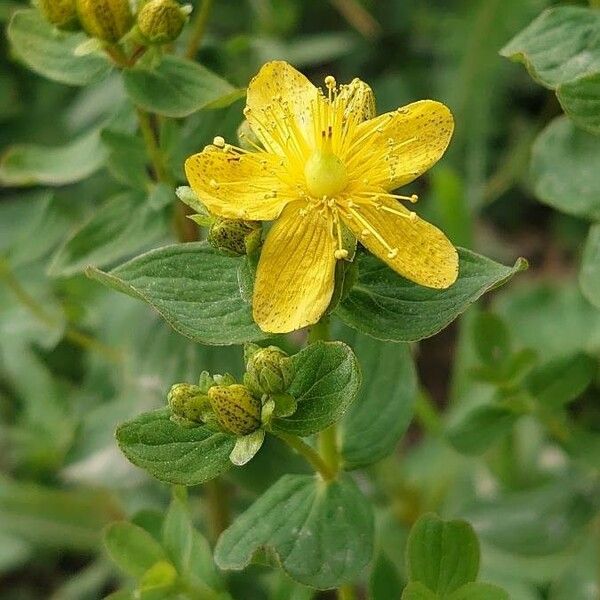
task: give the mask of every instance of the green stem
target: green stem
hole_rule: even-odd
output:
[[[439,435],[443,427],[442,419],[437,407],[425,389],[420,389],[416,399],[414,409],[416,419],[425,431],[434,436]]]
[[[224,530],[228,527],[231,520],[227,490],[222,480],[217,478],[207,482],[204,486],[207,509],[210,526],[210,537],[214,545]]]
[[[336,473],[317,451],[297,436],[277,431],[276,435],[302,456],[327,482],[335,479]]]
[[[195,59],[205,33],[208,20],[214,1],[215,0],[203,0],[199,10],[196,15],[192,24],[192,29],[185,55],[188,59],[193,60]]]
[[[174,185],[172,179],[164,162],[162,153],[155,133],[150,114],[139,107],[136,107],[136,111],[139,125],[153,168],[154,174],[156,180],[170,185]]]
[[[27,308],[39,321],[50,327],[61,327],[61,321],[54,316],[47,312],[45,308],[31,295],[27,291],[18,280],[12,271],[7,261],[0,257],[0,277],[14,294],[21,304]],[[97,352],[113,362],[120,362],[122,357],[119,351],[104,344],[95,338],[88,335],[68,325],[67,325],[64,331],[64,337],[73,343],[83,348]]]

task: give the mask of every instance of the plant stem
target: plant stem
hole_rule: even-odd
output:
[[[322,477],[325,481],[330,481],[335,478],[336,473],[317,451],[305,442],[299,437],[294,435],[281,432],[277,432],[276,435],[302,456]]]
[[[0,258],[0,277],[14,294],[23,306],[25,306],[39,321],[50,327],[61,327],[61,321],[54,316],[47,312],[45,308],[31,295],[27,291],[18,280],[12,271],[7,261]],[[64,331],[64,337],[75,344],[85,349],[97,352],[113,362],[120,362],[122,358],[121,354],[117,349],[109,347],[93,337],[67,325]]]
[[[193,21],[191,34],[185,54],[188,59],[194,60],[203,39],[209,17],[214,1],[215,0],[203,0],[201,5]]]
[[[152,123],[151,118],[149,113],[137,106],[136,111],[140,128],[153,168],[155,180],[172,185],[175,185],[167,170]]]
[[[382,30],[381,26],[377,20],[360,4],[355,0],[330,0],[331,3],[346,20],[354,28],[367,39],[375,39],[381,34]]]
[[[414,409],[416,419],[425,431],[433,436],[437,436],[441,431],[443,426],[441,417],[437,408],[426,390],[420,389],[417,396]]]
[[[229,526],[230,520],[230,514],[228,497],[226,488],[222,480],[216,478],[204,484],[205,498],[207,505],[211,540],[214,544],[225,529]]]
[[[355,600],[356,597],[354,588],[351,584],[347,584],[341,586],[337,591],[337,596],[338,600]]]

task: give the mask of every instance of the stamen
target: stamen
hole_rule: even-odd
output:
[[[221,136],[215,136],[213,140],[213,145],[217,147],[221,148],[225,147],[225,141],[223,137]]]
[[[348,258],[348,251],[344,249],[336,249],[334,253],[334,257],[339,260]]]
[[[329,90],[333,90],[336,86],[336,79],[331,75],[327,75],[329,76],[326,76],[324,81],[326,86]]]

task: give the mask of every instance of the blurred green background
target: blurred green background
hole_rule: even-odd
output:
[[[241,349],[199,347],[174,333],[142,304],[90,282],[77,268],[65,270],[61,244],[108,198],[119,192],[135,147],[117,155],[107,133],[88,148],[54,156],[79,171],[78,181],[54,185],[2,186],[0,198],[0,599],[99,599],[118,587],[121,576],[102,551],[101,530],[110,521],[134,516],[141,524],[166,508],[170,491],[128,463],[120,454],[112,436],[116,422],[163,403],[171,382],[193,380],[201,369],[236,372],[241,365]],[[535,198],[529,168],[532,142],[561,109],[554,94],[534,83],[523,68],[498,55],[501,48],[552,2],[548,0],[318,0],[216,0],[198,61],[241,88],[266,60],[285,58],[316,81],[331,73],[342,83],[358,76],[374,87],[379,113],[421,98],[437,99],[452,107],[457,131],[446,157],[417,184],[420,212],[441,227],[456,242],[509,265],[520,255],[530,260],[530,271],[484,301],[507,325],[515,348],[533,350],[543,361],[581,351],[597,357],[600,349],[600,312],[585,300],[577,287],[577,272],[588,223],[549,208]],[[384,525],[379,545],[386,558],[378,567],[395,569],[402,578],[404,540],[415,515],[427,509],[471,520],[484,546],[482,579],[503,585],[516,600],[597,600],[600,538],[598,523],[589,520],[597,510],[600,418],[597,379],[577,399],[569,415],[588,432],[579,452],[570,456],[535,418],[523,418],[505,441],[482,458],[462,455],[445,440],[439,418],[418,402],[417,416],[397,455],[370,469],[363,479]],[[15,60],[4,35],[0,60],[0,152],[23,142],[59,147],[98,127],[130,122],[131,110],[117,74],[87,88],[68,87],[39,77]],[[414,348],[423,396],[451,420],[463,408],[490,396],[494,388],[471,374],[477,361],[471,332],[483,302],[446,331]],[[225,109],[199,112],[170,124],[162,137],[177,172],[183,158],[219,135],[232,138],[241,119],[242,100]],[[289,466],[293,459],[274,446],[240,475],[231,475],[226,483],[233,507],[244,506]],[[262,570],[232,581],[235,598],[291,598]],[[129,254],[176,239],[168,221],[116,235],[136,238]],[[211,537],[203,503],[212,491],[209,486],[190,492],[196,522]],[[28,3],[0,0],[0,20],[4,28],[13,12]],[[135,203],[123,207],[124,222],[139,218]]]

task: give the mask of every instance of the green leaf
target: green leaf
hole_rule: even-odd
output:
[[[86,178],[102,167],[106,159],[106,151],[100,140],[99,130],[92,130],[64,146],[50,147],[31,144],[14,145],[5,152],[0,161],[0,183],[13,186],[28,186],[41,184],[53,186],[60,186],[76,182]]]
[[[205,242],[166,246],[141,255],[107,273],[96,270],[88,270],[88,275],[117,290],[141,299],[157,310],[161,315],[176,331],[198,342],[216,345],[238,344],[262,339],[266,337],[252,320],[251,307],[241,299],[238,283],[238,269],[241,259],[221,254]]]
[[[502,589],[494,585],[483,583],[477,583],[473,582],[463,586],[448,596],[448,600],[510,600],[509,595]]]
[[[436,290],[417,285],[401,277],[372,255],[362,254],[358,256],[359,277],[351,291],[336,310],[337,315],[347,324],[356,329],[379,339],[400,342],[416,341],[433,335],[448,325],[471,304],[492,288],[500,286],[517,273],[527,268],[527,262],[520,258],[513,267],[507,267],[465,249],[459,249],[460,263],[459,277],[456,283],[446,290]]]
[[[473,407],[464,413],[447,428],[446,435],[451,444],[459,451],[464,454],[473,455],[481,454],[500,438],[510,432],[519,415],[508,408],[498,404],[484,404]]]
[[[112,264],[166,236],[168,231],[168,224],[165,216],[155,211],[142,192],[125,192],[109,198],[92,216],[67,239],[54,256],[48,270],[50,276],[67,276],[82,272],[89,266],[101,267]]]
[[[585,244],[579,275],[579,283],[583,294],[591,303],[600,309],[600,224],[596,224],[591,227]]]
[[[164,521],[162,534],[163,544],[168,555],[180,574],[191,581],[195,587],[208,587],[214,589],[221,589],[223,585],[219,574],[214,563],[212,552],[208,541],[194,528],[188,511],[185,505],[179,498],[175,497],[172,501]]]
[[[324,342],[320,341],[310,345],[291,358],[295,372],[294,377],[287,392],[297,400],[297,410],[292,416],[273,420],[273,429],[302,436],[308,436],[326,428],[340,419],[357,396],[361,380],[360,369],[356,358],[350,347],[341,342]]]
[[[489,365],[496,365],[504,362],[508,359],[510,352],[510,337],[509,332],[502,319],[491,313],[483,312],[476,315],[473,325],[473,340],[476,351],[480,360]]]
[[[106,530],[104,536],[104,544],[111,558],[124,572],[133,577],[140,578],[157,562],[165,560],[166,556],[160,544],[146,531],[140,527],[131,523],[123,521],[111,524]]]
[[[403,591],[402,596],[402,600],[436,600],[440,597],[434,593],[421,583],[417,582],[410,582]]]
[[[35,547],[45,549],[65,549],[77,552],[95,552],[100,541],[102,529],[119,515],[121,510],[112,496],[99,490],[57,490],[34,484],[12,481],[0,476],[0,531],[5,535],[12,535]]]
[[[241,97],[243,90],[237,90],[224,80],[195,62],[173,56],[165,56],[156,68],[144,65],[122,72],[126,90],[133,101],[146,110],[169,117],[185,117],[203,108],[220,108],[226,106]]]
[[[357,332],[348,331],[341,336],[354,350],[363,374],[362,383],[357,400],[352,404],[341,424],[340,430],[342,454],[345,468],[350,469],[358,468],[380,460],[392,452],[410,424],[417,392],[417,380],[409,345],[378,341]]]
[[[546,10],[525,29],[514,38],[501,50],[501,55],[524,64],[533,78],[542,85],[553,88],[562,83],[572,80],[581,75],[600,70],[600,39],[597,35],[597,31],[600,26],[600,14],[596,11],[588,8],[571,6],[563,6]]]
[[[370,600],[388,600],[391,598],[398,598],[401,594],[402,586],[397,568],[391,560],[381,551],[374,562],[369,579],[369,586],[368,591]]]
[[[160,409],[152,412],[145,413],[119,426],[116,432],[117,443],[124,454],[135,465],[146,470],[153,476],[161,481],[190,486],[208,481],[230,468],[229,456],[236,438],[212,431],[202,426],[189,428],[184,428],[170,420],[170,409]]]
[[[150,184],[148,169],[148,158],[145,145],[140,137],[119,131],[114,131],[110,129],[104,129],[101,133],[101,138],[108,151],[107,167],[115,179],[127,186],[135,189],[146,190]]]
[[[537,138],[532,148],[531,175],[535,194],[543,202],[564,213],[595,219],[600,218],[600,179],[597,175],[600,169],[600,138],[579,129],[566,117],[561,117],[552,121]]]
[[[407,567],[410,581],[420,582],[434,592],[442,596],[449,594],[463,585],[476,579],[479,568],[479,544],[473,528],[464,520],[444,521],[431,513],[421,517],[411,529],[407,546]]]
[[[350,479],[346,478],[327,483],[311,475],[285,475],[262,496],[222,534],[215,549],[215,561],[220,568],[239,570],[245,568],[250,562],[254,553],[263,548],[275,555],[278,562],[288,575],[300,583],[321,589],[337,587],[342,583],[356,580],[372,557],[374,532],[373,515],[369,503]]]
[[[594,134],[600,134],[600,73],[594,73],[562,84],[557,88],[557,96],[565,112],[573,121],[578,126]]]
[[[100,54],[91,54],[84,56],[78,56],[73,52],[87,37],[83,34],[74,34],[60,31],[45,21],[37,10],[23,10],[15,13],[9,25],[7,34],[15,54],[21,60],[31,69],[44,77],[69,85],[84,86],[102,79],[111,70],[111,65],[107,58]]]
[[[524,382],[526,390],[536,399],[541,408],[559,408],[568,404],[579,397],[591,383],[597,370],[597,362],[582,352],[575,354],[557,358],[541,365],[528,374]]]
[[[571,545],[597,511],[597,488],[588,486],[577,473],[560,478],[539,486],[521,491],[500,493],[493,499],[479,499],[463,510],[463,516],[472,522],[482,540],[496,547],[519,556],[544,556],[551,555],[566,549]]]

